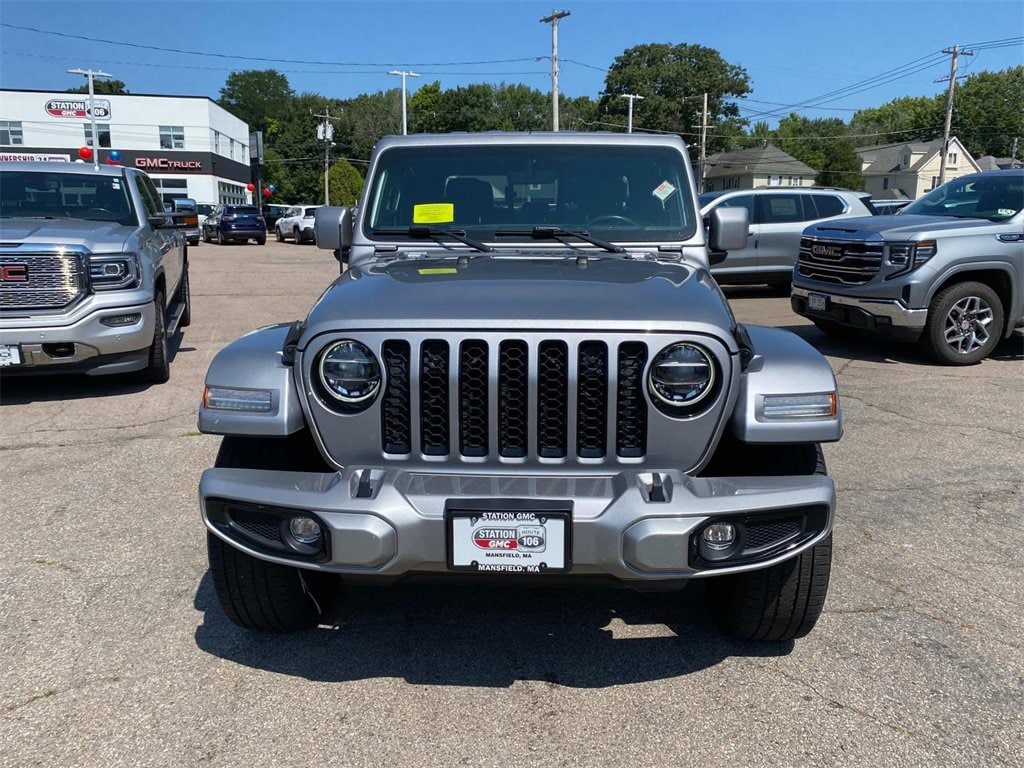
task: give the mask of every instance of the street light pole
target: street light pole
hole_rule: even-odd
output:
[[[99,170],[99,155],[98,151],[99,147],[97,127],[94,108],[94,78],[98,77],[113,78],[112,74],[98,70],[75,68],[66,71],[70,74],[76,74],[86,76],[88,83],[89,107],[89,111],[91,122],[92,146],[93,150],[94,168]]]
[[[407,130],[406,81],[406,77],[420,77],[417,73],[410,71],[405,71],[393,70],[386,73],[390,75],[398,75],[402,77],[402,135],[407,135]]]
[[[558,20],[569,16],[571,12],[567,10],[555,11],[550,15],[541,19],[540,23],[551,23],[552,29],[552,130],[557,133],[559,129],[558,58]]]
[[[623,98],[628,99],[629,104],[628,109],[628,119],[627,132],[632,134],[633,124],[633,104],[634,100],[644,100],[645,96],[634,94],[621,94],[620,97]]]

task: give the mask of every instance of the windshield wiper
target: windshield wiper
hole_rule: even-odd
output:
[[[406,229],[399,228],[373,229],[371,234],[385,236],[404,235],[418,239],[433,239],[438,242],[443,242],[442,238],[449,237],[482,252],[494,252],[493,248],[481,242],[465,236],[465,230],[446,229],[414,225]]]
[[[566,230],[558,227],[542,226],[536,226],[529,230],[501,230],[495,232],[495,237],[528,235],[534,239],[553,239],[568,245],[568,238],[577,238],[591,244],[613,253],[628,253],[624,248],[604,240],[592,236],[586,231]]]

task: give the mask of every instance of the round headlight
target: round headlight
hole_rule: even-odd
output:
[[[667,406],[666,411],[670,413],[685,413],[705,399],[714,390],[716,382],[716,368],[709,354],[699,347],[688,343],[679,343],[662,350],[653,360],[649,374],[649,389],[658,406]]]
[[[326,393],[347,406],[356,406],[366,403],[374,397],[380,387],[381,379],[381,371],[379,363],[372,351],[362,343],[351,340],[344,340],[335,343],[325,350],[320,359],[319,369],[320,379]]]

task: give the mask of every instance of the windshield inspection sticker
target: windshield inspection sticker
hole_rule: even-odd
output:
[[[413,210],[413,224],[431,224],[452,223],[454,220],[454,204],[450,203],[429,203],[425,204],[415,204]]]
[[[676,191],[678,189],[666,180],[661,183],[652,191],[652,195],[656,197],[663,202],[673,195]]]

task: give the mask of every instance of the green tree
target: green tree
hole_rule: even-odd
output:
[[[1020,141],[1024,141],[1024,65],[996,72],[983,71],[970,75],[956,91],[953,132],[974,156],[993,155],[997,157],[1011,157],[1015,140],[1018,140],[1018,157],[1022,156]]]
[[[926,97],[900,97],[878,107],[859,110],[851,119],[850,130],[859,146],[866,146],[931,139],[942,134],[944,101],[940,96]]]
[[[124,95],[129,93],[125,83],[120,80],[116,80],[94,79],[94,95]],[[74,88],[69,88],[64,92],[79,94],[88,94],[88,82]]]
[[[699,136],[704,93],[708,94],[709,127],[708,132],[708,153],[728,149],[729,124],[744,125],[734,100],[751,92],[750,81],[745,70],[724,60],[716,50],[698,45],[686,44],[645,44],[628,49],[615,59],[607,75],[598,110],[604,115],[617,118],[625,126],[628,107],[624,94],[637,94],[644,97],[644,101],[634,103],[634,128],[677,132],[693,144]]]
[[[275,121],[287,113],[291,102],[295,95],[286,76],[272,69],[266,70],[251,70],[232,72],[221,89],[218,103],[223,107],[247,123],[251,131],[262,130],[267,133],[271,133]]]
[[[362,176],[352,164],[345,160],[340,160],[331,165],[329,172],[330,198],[331,205],[342,205],[351,206],[357,203],[362,190],[363,180]]]
[[[779,148],[818,171],[815,181],[818,185],[847,187],[853,189],[863,188],[860,157],[856,154],[854,140],[849,137],[849,129],[840,118],[823,118],[811,119],[792,113],[780,121],[771,141]]]

